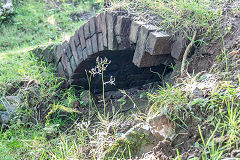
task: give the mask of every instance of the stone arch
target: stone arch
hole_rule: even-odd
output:
[[[90,20],[80,27],[70,39],[69,42],[64,42],[56,47],[55,52],[55,57],[58,68],[59,75],[70,80],[71,83],[75,84],[81,79],[80,72],[83,72],[88,64],[88,62],[95,58],[99,55],[103,55],[109,53],[109,51],[117,51],[130,50],[134,52],[133,57],[130,61],[136,66],[140,68],[156,66],[160,64],[170,64],[173,60],[171,56],[171,45],[170,36],[166,33],[158,31],[157,27],[139,21],[135,21],[128,16],[112,12],[104,12],[94,17],[90,18]]]

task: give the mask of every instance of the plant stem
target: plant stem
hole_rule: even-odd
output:
[[[105,111],[106,113],[106,107],[105,109],[106,105],[105,102],[105,98],[104,91],[105,93],[104,88],[104,82],[103,73],[103,69],[102,72],[102,84],[103,92],[103,96],[104,110],[104,119],[106,116]]]
[[[227,80],[229,80],[228,75],[229,77],[228,68],[228,59],[226,51],[226,49],[224,40],[224,36],[222,35],[223,51],[225,58],[225,63],[226,67],[225,71],[227,72]]]
[[[191,48],[192,48],[193,45],[197,34],[197,30],[195,30],[194,33],[193,37],[190,43],[187,47],[184,53],[181,67],[181,76],[183,76],[184,68],[185,68],[185,64],[186,60]]]

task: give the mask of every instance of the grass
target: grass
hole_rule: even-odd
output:
[[[196,75],[188,78],[184,78],[182,83],[180,83],[176,86],[167,85],[166,88],[160,88],[157,93],[148,93],[152,105],[149,111],[150,115],[163,112],[177,127],[186,130],[192,127],[199,131],[201,139],[201,145],[202,151],[201,155],[202,159],[222,159],[234,149],[238,149],[240,139],[239,135],[240,123],[239,119],[240,117],[240,113],[239,109],[240,105],[239,89],[240,83],[237,85],[232,85],[230,81],[217,82],[215,78],[206,78],[205,75],[200,76]],[[196,99],[191,98],[195,87],[200,88],[206,95],[206,97],[199,97]],[[220,138],[223,140],[217,143],[216,143],[215,139]],[[203,129],[204,125],[208,124],[207,129]],[[197,128],[194,124],[199,124]]]
[[[85,21],[72,21],[70,16],[76,12],[81,13],[89,11],[94,1],[89,1],[79,2],[79,6],[72,3],[63,2],[61,6],[57,7],[49,6],[43,1],[27,0],[29,1],[19,1],[15,9],[15,15],[3,22],[1,26],[0,49],[0,97],[4,97],[9,95],[20,96],[22,102],[16,115],[7,126],[2,126],[0,134],[0,159],[67,159],[71,158],[76,159],[96,159],[104,156],[104,152],[116,137],[109,134],[109,129],[113,127],[114,132],[119,124],[124,120],[121,114],[113,115],[111,119],[98,117],[100,122],[96,124],[91,123],[95,110],[89,109],[89,118],[73,108],[75,101],[82,105],[81,98],[81,93],[72,88],[64,89],[60,88],[62,82],[61,78],[56,77],[56,66],[53,64],[48,64],[36,57],[32,51],[38,45],[58,42],[71,35]],[[96,127],[98,129],[93,132]]]
[[[198,39],[200,44],[209,41],[208,36],[214,39],[218,38],[222,30],[222,26],[221,24],[223,12],[222,10],[224,5],[228,4],[228,2],[221,0],[214,1],[208,0],[197,0],[199,1],[191,0],[171,0],[167,1],[147,0],[139,0],[135,1],[125,0],[111,0],[112,5],[109,8],[109,10],[116,10],[121,9],[126,10],[129,14],[138,15],[136,18],[152,23],[160,27],[164,31],[169,32],[174,35],[175,33],[184,32],[188,38],[192,37],[194,30],[198,30]]]
[[[43,0],[37,1],[32,0],[18,1],[15,6],[15,14],[8,19],[1,21],[0,32],[0,98],[10,95],[17,96],[21,96],[22,103],[18,109],[18,113],[12,120],[10,124],[6,126],[2,126],[0,134],[0,159],[65,159],[69,157],[77,158],[82,157],[82,151],[86,143],[87,132],[76,128],[72,130],[72,135],[65,132],[67,128],[71,128],[72,123],[78,119],[79,113],[74,113],[73,103],[77,101],[81,101],[80,94],[72,88],[66,90],[60,89],[62,80],[56,76],[56,66],[52,64],[47,64],[34,55],[31,50],[39,45],[53,43],[64,40],[74,33],[76,29],[80,27],[84,20],[79,20],[73,21],[71,18],[76,12],[80,14],[91,10],[93,4],[94,6],[96,1],[76,1],[75,6],[73,3],[63,2],[57,7],[47,3]]]
[[[125,91],[121,90],[134,104],[139,113],[127,115],[117,112],[113,105],[112,114],[106,113],[102,116],[91,101],[88,106],[84,106],[81,97],[82,93],[71,88],[65,89],[60,88],[63,79],[56,77],[56,66],[42,61],[31,52],[32,48],[41,44],[47,44],[62,41],[74,32],[85,21],[81,20],[75,21],[71,19],[75,12],[82,13],[91,10],[91,6],[96,3],[92,0],[86,1],[74,1],[70,3],[63,0],[61,5],[55,7],[42,1],[27,0],[18,2],[15,7],[15,14],[9,19],[1,22],[0,31],[0,98],[10,95],[20,95],[22,103],[18,109],[18,113],[7,126],[2,126],[0,133],[0,159],[112,159],[122,158],[126,159],[132,157],[134,149],[127,142],[121,146],[116,143],[122,133],[117,130],[120,125],[134,119],[143,114],[131,97],[127,95]],[[148,111],[148,117],[163,112],[172,121],[177,129],[187,131],[193,126],[201,138],[192,145],[202,150],[199,158],[206,159],[221,159],[227,156],[227,153],[239,148],[240,108],[240,76],[238,85],[233,85],[228,81],[217,81],[215,75],[201,74],[188,75],[175,86],[168,85],[161,87],[155,93],[149,92],[148,96],[151,106]],[[204,42],[208,40],[207,36],[213,33],[213,39],[218,36],[222,13],[221,7],[226,4],[225,1],[218,0],[213,2],[206,0],[191,1],[177,0],[163,1],[145,0],[131,1],[123,0],[120,7],[119,1],[115,0],[110,10],[118,8],[126,9],[130,13],[138,13],[140,19],[147,19],[146,15],[157,15],[161,20],[157,25],[162,26],[166,31],[171,29],[173,33],[184,31],[190,37],[193,30],[198,29],[198,42]],[[197,98],[192,97],[193,92],[196,87],[203,91],[204,95]],[[227,58],[227,52],[223,50],[222,56],[226,64],[226,72],[229,65]],[[88,114],[84,115],[77,109],[89,106]],[[181,159],[181,150],[176,146],[178,159]],[[75,102],[79,102],[79,108],[74,108]],[[104,104],[104,112],[109,111]],[[143,120],[147,119],[144,114]],[[222,140],[217,142],[217,138]],[[108,153],[112,157],[107,157]]]
[[[15,11],[13,16],[6,20],[1,23],[0,30],[0,53],[9,50],[24,48],[50,42],[62,41],[70,36],[83,24],[85,20],[81,19],[73,21],[72,19],[75,13],[83,14],[92,10],[92,6],[96,2],[92,0],[84,1],[78,1],[77,6],[72,3],[63,3],[59,6],[55,6],[47,3],[43,0],[37,1],[33,0],[29,0],[23,1],[19,0],[14,7]]]

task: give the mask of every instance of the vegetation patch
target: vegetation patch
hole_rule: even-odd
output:
[[[0,135],[0,159],[121,159],[134,158],[141,153],[142,158],[148,159],[152,158],[179,159],[212,159],[239,158],[240,152],[238,148],[240,143],[239,135],[240,121],[240,78],[238,70],[239,66],[239,42],[229,47],[230,54],[224,44],[225,33],[231,34],[232,29],[227,22],[222,24],[224,16],[228,20],[228,13],[235,14],[239,13],[239,7],[233,6],[232,3],[221,0],[187,0],[171,0],[167,1],[147,0],[132,1],[128,0],[112,0],[108,9],[126,11],[135,19],[143,20],[161,27],[165,31],[170,31],[173,35],[179,32],[185,33],[190,40],[193,32],[197,31],[197,42],[202,43],[209,42],[220,36],[223,46],[217,57],[218,61],[217,65],[213,66],[210,73],[204,72],[190,74],[186,73],[185,77],[177,78],[175,86],[166,84],[154,90],[139,95],[146,103],[134,102],[134,96],[140,93],[133,89],[128,91],[121,90],[116,97],[122,97],[118,100],[119,109],[112,96],[103,92],[100,96],[93,96],[87,91],[75,90],[72,86],[64,87],[64,79],[57,77],[56,66],[41,59],[42,49],[36,46],[43,44],[53,44],[68,39],[85,20],[79,17],[97,8],[95,1],[46,1],[42,0],[38,1],[31,0],[23,1],[19,0],[14,3],[15,11],[14,15],[8,19],[0,22],[0,112],[5,111],[5,104],[2,104],[1,99],[11,96],[20,97],[20,103],[14,116],[8,123],[1,126]],[[137,123],[145,122],[147,118],[158,114],[163,113],[172,122],[175,132],[174,136],[170,139],[153,141],[150,132],[145,133],[139,130],[134,131],[125,138],[121,138]],[[153,144],[151,151],[147,154],[141,152],[141,149]],[[92,70],[93,75],[102,64],[98,63],[97,67]],[[226,6],[230,6],[230,12],[226,11]],[[51,55],[52,46],[47,53]],[[103,76],[103,70],[97,74]],[[198,44],[194,42],[194,47]],[[40,57],[35,54],[40,53]]]
[[[206,42],[209,40],[216,39],[224,30],[222,23],[224,13],[223,9],[225,5],[229,4],[229,2],[222,0],[213,1],[209,0],[197,0],[199,1],[191,0],[190,1],[184,0],[172,0],[168,1],[156,0],[143,0],[139,1],[123,0],[110,0],[108,10],[123,10],[137,19],[143,20],[149,23],[154,24],[160,28],[164,31],[169,32],[173,35],[177,33],[182,32],[186,33],[189,39],[192,37],[193,31],[197,30],[199,42],[202,43]]]
[[[71,14],[78,12],[81,13],[90,12],[92,7],[96,2],[92,0],[86,1],[78,1],[77,6],[72,3],[67,3],[63,2],[56,6],[55,3],[48,3],[44,0],[37,1],[31,0],[19,0],[14,5],[14,15],[7,21],[0,21],[0,35],[1,33],[0,42],[0,52],[3,52],[7,50],[11,50],[15,49],[24,48],[31,46],[35,46],[41,44],[46,44],[46,43],[59,41],[61,42],[67,39],[84,23],[85,19],[80,19],[74,22],[71,18]],[[92,14],[94,14],[94,9]]]

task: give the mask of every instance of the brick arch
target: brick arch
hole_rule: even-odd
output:
[[[158,31],[158,28],[152,25],[147,24],[143,22],[133,20],[129,17],[124,15],[118,15],[112,12],[103,12],[96,16],[91,18],[90,20],[80,27],[70,39],[69,42],[64,42],[56,47],[55,52],[55,57],[58,68],[59,75],[70,80],[71,83],[73,83],[81,78],[80,73],[84,71],[89,61],[96,58],[99,55],[109,54],[109,51],[115,51],[130,50],[134,52],[133,57],[130,61],[132,61],[134,65],[140,68],[147,67],[156,66],[160,64],[170,64],[173,60],[170,54],[171,52],[171,44],[170,37],[168,34]]]

